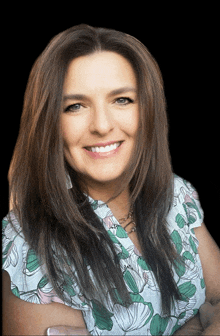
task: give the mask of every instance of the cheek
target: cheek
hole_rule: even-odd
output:
[[[72,118],[68,116],[64,116],[62,120],[61,118],[61,130],[63,138],[64,146],[68,148],[73,146],[78,143],[84,130],[82,129],[81,124],[82,123],[77,123],[77,125],[76,126],[76,121]]]
[[[134,110],[129,111],[129,113],[125,113],[127,114],[121,118],[120,123],[121,124],[124,130],[129,136],[134,137],[136,136],[139,126],[139,114],[138,109],[134,109]]]
[[[62,132],[63,142],[64,148],[65,150],[69,148],[70,146],[71,148],[71,144],[74,143],[74,137],[70,135],[73,133],[68,129],[70,128],[65,127],[63,129],[62,127]]]
[[[66,117],[61,123],[61,129],[63,140],[63,146],[64,154],[65,158],[72,168],[76,169],[74,162],[75,162],[77,156],[76,155],[77,152],[75,150],[80,138],[79,130],[72,121],[70,117]]]

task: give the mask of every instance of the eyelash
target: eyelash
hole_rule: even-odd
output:
[[[118,98],[114,101],[117,102],[119,100],[124,99],[122,100],[127,100],[127,102],[125,103],[119,104],[122,105],[127,105],[134,102],[135,101],[130,98],[126,97],[121,97],[119,98]]]
[[[64,109],[64,112],[71,112],[71,109],[77,105],[82,106],[80,103],[75,103],[77,104],[72,104],[68,106]],[[74,110],[76,111],[80,110],[78,109]]]
[[[121,98],[117,98],[114,102],[115,103],[120,100],[124,100],[128,101],[124,103],[117,103],[120,105],[125,106],[134,102],[135,101],[130,98],[126,97],[119,97]],[[74,103],[76,104],[72,104],[68,106],[64,109],[64,112],[70,112],[72,108],[73,108],[78,105],[80,106],[84,106],[80,103]],[[77,109],[73,111],[77,111],[80,109]]]

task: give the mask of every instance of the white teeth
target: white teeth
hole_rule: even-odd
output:
[[[119,148],[120,142],[117,143],[103,147],[88,147],[88,148],[90,151],[99,153],[102,152],[100,153],[105,152],[109,152],[116,149],[118,146]]]

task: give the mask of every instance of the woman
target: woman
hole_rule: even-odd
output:
[[[220,251],[203,224],[203,214],[196,191],[188,182],[173,174],[168,146],[166,109],[162,78],[157,64],[146,48],[136,39],[126,34],[112,30],[81,25],[68,29],[54,38],[37,60],[31,72],[26,91],[19,135],[9,171],[11,202],[11,212],[3,221],[3,264],[5,283],[5,329],[7,333],[36,334],[57,334],[52,327],[68,325],[70,333],[89,333],[93,335],[169,335],[192,328],[204,334],[216,333],[219,327],[220,273]],[[210,302],[211,312],[203,331],[198,313],[205,300]]]

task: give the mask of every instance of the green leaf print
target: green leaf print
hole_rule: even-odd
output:
[[[187,205],[186,204],[186,203],[184,203],[182,204],[186,214],[188,222],[188,225],[193,224],[196,220],[196,216],[195,214],[191,214],[188,208],[195,208],[193,207],[195,206],[191,206],[187,208],[188,207],[186,206],[190,204],[193,204],[188,202],[187,203]]]
[[[40,267],[39,259],[38,258],[33,249],[29,249],[27,255],[26,267],[30,273],[35,271],[36,269]]]
[[[196,220],[195,214],[193,217],[193,215],[189,215],[188,218],[188,224],[193,224]]]
[[[120,226],[117,227],[116,235],[117,237],[122,238],[127,238],[127,234],[125,230]]]
[[[179,231],[174,230],[171,235],[171,239],[172,239],[176,247],[178,253],[180,254],[182,250],[182,241],[180,236],[178,232]]]
[[[120,243],[113,233],[109,230],[107,231],[110,237],[114,244],[115,243],[120,245]]]
[[[205,282],[204,278],[200,280],[200,284],[202,289],[206,288],[205,287]]]
[[[195,254],[198,254],[198,252],[195,242],[194,242],[192,237],[190,236],[189,240],[190,244],[190,245],[192,249]]]
[[[147,305],[151,312],[145,323],[145,325],[148,324],[152,317],[154,312],[153,306],[152,306],[151,302],[146,302],[143,304]]]
[[[76,294],[73,288],[73,283],[71,279],[68,275],[65,274],[64,278],[65,282],[63,285],[63,287],[64,291],[68,293],[71,297],[76,295]]]
[[[151,270],[151,269],[150,265],[147,264],[143,258],[144,257],[139,257],[137,260],[138,265],[144,270]]]
[[[138,293],[139,291],[139,290],[136,283],[134,278],[130,272],[131,271],[127,270],[125,271],[123,276],[130,289],[135,293]]]
[[[132,301],[134,303],[141,303],[145,304],[145,302],[143,298],[140,294],[129,293]]]
[[[186,313],[186,311],[182,312],[178,317],[178,319],[183,319],[185,317]]]
[[[2,263],[3,265],[6,259],[7,259],[7,255],[9,250],[11,247],[13,243],[13,241],[10,241],[7,245],[5,249],[2,254]]]
[[[178,276],[181,277],[185,274],[186,269],[184,265],[180,263],[176,262],[175,261],[174,266],[175,270]]]
[[[176,331],[182,326],[180,325],[178,325],[178,321],[179,321],[178,319],[170,334],[171,335],[173,335],[175,332]]]
[[[117,301],[117,303],[123,306],[125,306],[119,294],[117,289],[115,288],[111,290],[115,293],[113,293]]]
[[[191,260],[195,265],[195,261],[192,255],[189,251],[185,251],[183,254],[184,261],[185,260]]]
[[[4,220],[2,220],[2,230],[4,231],[7,225],[8,225],[8,221]]]
[[[110,331],[112,329],[113,325],[113,323],[111,317],[115,314],[110,313],[106,308],[95,300],[92,300],[93,309],[92,312],[95,322],[95,325],[101,330],[106,330]]]
[[[200,220],[202,218],[201,214],[197,205],[196,204],[195,200],[194,199],[190,199],[192,200],[192,204],[191,202],[188,202],[186,203],[189,208],[192,208],[196,210],[198,214]]]
[[[48,282],[48,279],[46,275],[42,277],[38,284],[38,289],[40,289],[46,286]]]
[[[191,283],[191,281],[189,281],[184,283],[179,286],[178,287],[180,293],[182,297],[181,300],[187,302],[189,301],[189,297],[190,298],[195,294],[196,290],[196,286]]]
[[[169,320],[169,318],[163,318],[158,314],[156,314],[152,319],[150,326],[150,329],[151,335],[156,335],[154,336],[162,335],[165,331],[167,327]]]
[[[12,293],[17,297],[20,298],[20,293],[17,286],[16,286],[12,289]]]
[[[185,211],[187,218],[188,216],[188,209],[185,203],[182,204]]]
[[[129,257],[129,253],[119,241],[113,233],[109,230],[108,229],[108,233],[110,237],[113,242],[114,243],[119,245],[122,251],[123,252],[118,253],[118,255],[117,255],[119,260],[121,259],[125,259]]]
[[[194,317],[199,311],[199,309],[193,309],[193,311]]]
[[[195,204],[190,202],[189,202],[184,203],[190,208],[194,208],[193,209],[197,208]],[[193,201],[193,200],[192,199],[192,201]]]
[[[118,253],[117,256],[119,260],[122,259],[127,259],[129,256],[129,252],[125,249],[123,245],[119,243],[120,247],[122,250],[122,252]]]
[[[185,220],[181,214],[177,214],[176,218],[175,219],[176,222],[179,228],[183,228],[186,223],[186,221]]]
[[[98,207],[98,201],[97,200],[95,201],[91,204],[91,207],[94,209],[92,210],[96,210]]]

